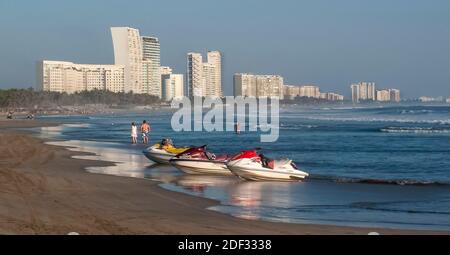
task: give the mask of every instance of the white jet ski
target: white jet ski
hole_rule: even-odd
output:
[[[298,169],[292,161],[288,159],[276,160],[272,160],[265,157],[261,154],[260,155],[254,150],[247,151],[244,151],[232,158],[227,164],[228,169],[234,174],[242,179],[256,181],[300,181],[306,178],[309,174]]]
[[[163,139],[161,143],[158,143],[150,147],[146,148],[143,152],[146,157],[152,161],[162,164],[170,164],[170,159],[175,156],[189,149],[189,147],[185,147],[177,148],[173,145],[173,143],[171,139]]]

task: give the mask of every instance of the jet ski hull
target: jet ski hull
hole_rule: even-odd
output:
[[[147,150],[144,150],[144,152],[143,152],[146,157],[152,161],[162,164],[170,164],[170,159],[174,157],[177,154],[172,154],[160,149],[151,148]]]
[[[234,164],[232,163],[227,165],[228,169],[235,175],[243,179],[253,181],[273,181],[296,182],[301,181],[305,179],[309,175],[302,171],[294,169],[287,169],[279,170],[253,166],[253,167],[246,165]]]
[[[169,162],[178,169],[188,174],[198,174],[229,175],[233,175],[226,166],[226,162],[222,161],[206,160],[184,159],[178,159],[174,158]]]

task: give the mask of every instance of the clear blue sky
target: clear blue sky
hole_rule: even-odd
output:
[[[378,87],[399,87],[406,97],[425,95],[450,97],[450,0],[328,0],[279,0],[275,1],[237,0],[218,1],[204,0],[177,1],[87,0],[68,1],[54,0],[28,1],[20,0],[0,0],[0,88],[33,86],[35,82],[35,62],[40,59],[64,60],[82,63],[113,63],[113,52],[109,26],[130,26],[140,29],[142,35],[152,35],[160,38],[162,64],[172,66],[177,73],[185,73],[185,55],[190,51],[221,50],[224,55],[224,85],[226,94],[231,94],[233,72],[248,72],[283,75],[286,84],[314,83],[321,86],[322,90],[335,91],[348,95],[350,82],[365,80],[377,82]]]

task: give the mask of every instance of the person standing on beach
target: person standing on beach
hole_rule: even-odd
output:
[[[133,122],[132,121],[131,132],[131,140],[132,144],[137,144],[137,127],[135,123]]]
[[[239,122],[236,122],[235,125],[235,132],[236,134],[240,134],[240,126]]]
[[[148,124],[146,120],[144,120],[141,126],[141,131],[143,140],[143,144],[148,144],[149,140],[149,133],[151,129],[149,124]]]

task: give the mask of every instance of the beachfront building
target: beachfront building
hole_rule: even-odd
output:
[[[37,63],[37,90],[65,93],[69,93],[69,94],[86,90],[106,90],[114,92],[123,92],[125,88],[125,67],[118,65],[104,65],[82,64],[76,64],[71,62],[57,61],[52,61],[44,60]]]
[[[320,88],[316,86],[312,86],[310,85],[306,86],[284,85],[284,98],[287,99],[294,99],[297,97],[305,97],[321,99],[331,101],[342,101],[344,100],[344,96],[334,93],[324,93],[320,92]]]
[[[115,64],[120,65],[125,67],[125,92],[142,93],[142,79],[143,55],[142,40],[140,36],[139,30],[133,28],[125,27],[112,27],[111,31],[113,43]]]
[[[377,101],[382,102],[400,102],[401,100],[400,94],[400,90],[396,89],[384,89],[382,90],[377,90]]]
[[[208,51],[207,54],[207,63],[213,67],[212,74],[212,83],[208,86],[213,88],[213,91],[211,88],[211,95],[217,97],[221,97],[222,95],[222,56],[220,52],[218,51]]]
[[[351,92],[352,102],[355,103],[359,103],[360,93],[359,89],[359,85],[355,84],[352,84],[351,87]]]
[[[294,99],[299,96],[300,92],[300,88],[299,86],[291,85],[284,85],[284,98],[287,99]]]
[[[353,103],[358,103],[361,101],[375,101],[376,99],[376,84],[373,82],[358,82],[360,83],[355,83],[351,84],[352,99]]]
[[[157,37],[153,37],[143,36],[142,39],[142,88],[141,93],[153,95],[161,98],[162,95],[160,65],[160,43]]]
[[[222,97],[221,70],[221,53],[218,51],[209,51],[207,55],[207,62],[203,62],[203,58],[201,54],[197,53],[191,52],[187,54],[187,66],[186,93],[188,96],[203,97]]]
[[[383,102],[387,102],[390,101],[390,94],[389,90],[385,89],[381,90],[378,90],[377,93],[377,101]]]
[[[396,89],[389,89],[390,97],[390,101],[395,102],[400,102],[401,98],[400,97],[400,90]]]
[[[183,98],[184,94],[184,90],[183,75],[181,74],[164,74],[161,76],[162,82],[162,92],[163,98],[165,101],[169,101]]]
[[[186,95],[192,97],[199,97],[203,95],[203,86],[202,82],[203,78],[202,79],[203,73],[203,66],[202,55],[198,53],[188,53],[187,58],[187,66],[186,89]]]
[[[320,89],[318,86],[311,85],[308,85],[304,86],[300,86],[299,95],[301,97],[316,98],[320,98],[321,94]]]
[[[259,75],[244,73],[238,73],[234,75],[234,96],[260,97],[275,97],[280,99],[284,99],[284,89],[283,78],[278,75]]]

